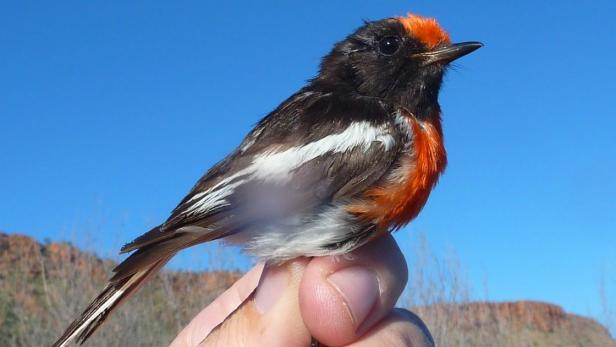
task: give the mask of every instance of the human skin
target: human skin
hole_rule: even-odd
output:
[[[171,347],[218,346],[236,346],[241,347],[264,346],[310,346],[311,337],[315,337],[324,346],[406,346],[421,347],[434,346],[433,339],[421,319],[407,310],[393,308],[407,281],[407,265],[401,252],[391,235],[377,240],[346,255],[298,259],[280,266],[269,266],[257,265],[202,311],[182,330],[172,343]]]

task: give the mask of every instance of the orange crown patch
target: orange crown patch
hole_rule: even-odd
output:
[[[449,34],[444,30],[442,28],[434,18],[430,18],[414,15],[409,13],[406,17],[399,17],[397,18],[409,34],[421,42],[429,48],[433,48],[441,44],[450,44],[450,39]]]

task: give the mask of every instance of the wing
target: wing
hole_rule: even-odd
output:
[[[166,222],[123,247],[122,251],[127,252],[157,243],[164,243],[181,235],[189,239],[210,240],[230,235],[247,226],[309,212],[334,201],[350,199],[370,186],[378,183],[398,158],[408,141],[408,132],[396,120],[395,111],[392,107],[373,98],[341,96],[304,91],[293,96],[260,122],[241,144],[235,152],[208,171],[175,209]]]
[[[95,331],[121,302],[137,291],[140,286],[178,251],[199,243],[237,233],[251,226],[289,218],[327,214],[327,208],[353,199],[366,189],[381,182],[409,143],[408,132],[396,119],[394,110],[374,99],[355,97],[341,97],[304,91],[295,95],[259,123],[234,153],[208,171],[176,208],[165,223],[144,234],[122,248],[123,252],[135,251],[114,269],[114,274],[106,288],[53,346],[64,346],[75,338],[82,342]]]

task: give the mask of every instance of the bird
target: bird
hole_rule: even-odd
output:
[[[122,247],[120,252],[131,254],[115,268],[107,285],[53,345],[65,346],[74,340],[79,343],[86,341],[120,304],[140,287],[179,251],[197,244],[217,240],[241,246],[245,252],[259,260],[278,265],[298,257],[342,255],[404,226],[419,214],[447,164],[438,96],[445,74],[453,61],[482,47],[480,42],[451,43],[450,36],[434,18],[409,14],[367,22],[334,46],[330,53],[323,57],[317,74],[255,125],[235,150],[205,173],[171,213],[168,219]]]

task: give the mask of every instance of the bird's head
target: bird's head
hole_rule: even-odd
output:
[[[481,47],[482,43],[472,42],[452,44],[448,33],[442,29],[435,19],[410,14],[405,17],[400,17],[368,22],[335,46],[331,53],[323,58],[319,74],[312,82],[313,87],[330,91],[340,91],[381,98],[405,107],[419,117],[429,117],[439,112],[438,96],[443,76],[450,62],[472,52]]]

